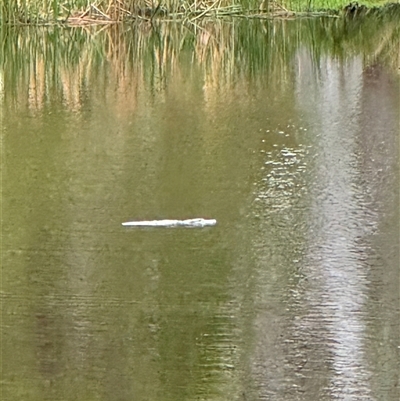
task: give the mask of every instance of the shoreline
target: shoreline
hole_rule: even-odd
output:
[[[31,16],[26,18],[15,16],[2,23],[0,18],[0,26],[52,26],[56,25],[70,27],[123,24],[142,23],[150,24],[168,22],[191,23],[202,21],[218,21],[238,19],[261,20],[328,17],[335,18],[360,18],[369,15],[390,12],[400,12],[400,2],[388,2],[378,6],[370,6],[353,1],[343,7],[335,9],[325,9],[321,7],[306,11],[295,11],[288,9],[276,2],[269,2],[269,9],[262,8],[263,2],[258,10],[241,10],[239,5],[220,7],[214,6],[217,2],[207,8],[187,12],[169,13],[157,6],[154,10],[146,9],[136,13],[129,12],[121,13],[107,14],[92,5],[86,10],[79,10],[69,13],[65,16],[54,19],[48,19]]]

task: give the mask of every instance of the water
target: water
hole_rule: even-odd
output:
[[[217,23],[189,29],[177,26],[76,29],[12,29],[3,33],[1,85],[2,150],[2,400],[394,400],[399,399],[399,76],[396,68],[399,37],[397,20],[369,18],[362,22],[323,19],[292,21]],[[120,224],[127,221],[201,218],[218,220],[215,226],[200,228],[127,228]]]

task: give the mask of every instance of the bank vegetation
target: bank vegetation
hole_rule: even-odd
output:
[[[112,24],[122,22],[143,21],[151,23],[156,20],[192,22],[207,18],[219,19],[224,18],[291,18],[295,16],[321,14],[354,16],[364,14],[388,3],[387,0],[363,0],[359,2],[346,0],[67,0],[2,0],[0,7],[0,24],[31,24],[35,25],[58,24],[78,25],[101,24]]]

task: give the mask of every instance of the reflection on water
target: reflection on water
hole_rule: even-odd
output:
[[[399,175],[398,170],[399,79],[393,69],[392,51],[398,41],[398,23],[347,26],[340,20],[285,21],[204,25],[199,32],[164,25],[152,30],[129,28],[123,33],[113,28],[92,33],[83,30],[15,32],[3,44],[2,62],[8,57],[0,79],[3,153],[2,168],[3,247],[2,308],[3,400],[48,400],[78,399],[225,400],[397,400],[399,363],[398,310]],[[189,231],[186,227],[130,229],[120,226],[123,221],[187,220],[194,216],[218,220],[218,225]],[[31,62],[25,63],[13,45],[18,38]],[[61,39],[56,51],[49,32]]]
[[[357,148],[357,137],[360,133],[358,121],[362,116],[360,105],[362,85],[362,63],[360,59],[355,59],[346,66],[346,72],[329,60],[321,60],[321,72],[323,84],[319,87],[321,95],[317,93],[314,121],[322,130],[315,144],[317,155],[315,161],[315,173],[312,197],[310,229],[308,235],[309,246],[306,267],[312,286],[306,290],[305,297],[311,306],[310,316],[325,325],[330,343],[328,350],[329,354],[327,362],[332,370],[329,387],[334,399],[372,399],[369,382],[370,370],[364,351],[366,324],[365,312],[369,264],[365,262],[371,249],[365,238],[376,224],[375,214],[366,203],[364,195],[369,190],[361,180],[357,160],[361,151]],[[328,98],[329,103],[323,101],[320,96]],[[299,78],[301,94],[301,75]]]
[[[368,304],[369,295],[378,283],[370,280],[374,270],[384,269],[388,274],[398,261],[398,255],[382,266],[376,265],[376,252],[372,237],[387,235],[379,233],[384,203],[394,195],[388,195],[387,181],[383,186],[379,172],[385,171],[392,189],[397,187],[398,149],[396,103],[363,97],[371,82],[365,75],[361,58],[355,58],[344,65],[329,59],[321,59],[319,77],[315,80],[312,60],[304,49],[298,53],[297,100],[309,124],[307,129],[290,125],[274,134],[276,142],[269,151],[264,151],[267,169],[262,166],[262,179],[257,186],[255,202],[256,217],[262,216],[259,236],[253,246],[258,257],[257,275],[262,294],[254,331],[259,334],[253,364],[260,398],[269,399],[279,393],[279,399],[293,399],[304,395],[310,399],[380,399],[381,394],[395,400],[397,393],[397,386],[387,387],[387,378],[398,362],[396,346],[397,323],[392,322],[385,344],[393,350],[391,369],[389,363],[383,368],[368,356],[371,338],[367,338],[368,328],[377,317],[372,317]],[[381,117],[380,134],[370,133],[371,127],[364,122],[369,120],[369,104],[372,100],[377,108],[374,113]],[[389,141],[390,149],[381,146],[368,149],[371,153],[365,154],[365,144],[371,134],[378,137],[381,144]],[[389,248],[396,249],[398,238],[398,220],[393,220],[390,231]],[[287,317],[273,308],[277,297],[286,306]],[[301,136],[301,142],[294,147],[287,147],[290,136]],[[385,377],[385,384],[379,383],[374,389],[372,376],[379,374]],[[364,159],[372,160],[376,167],[366,175]],[[277,288],[279,276],[289,284],[285,292]],[[265,252],[267,248],[282,249],[281,254]],[[389,308],[395,317],[399,312],[393,303]],[[380,74],[382,85],[388,79],[384,74]]]

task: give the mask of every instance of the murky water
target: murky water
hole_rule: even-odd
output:
[[[398,20],[365,19],[365,21],[319,20],[224,23],[189,27],[163,25],[152,30],[145,27],[14,30],[3,32],[2,71],[0,77],[2,144],[2,400],[394,400],[399,400],[399,129]],[[218,225],[200,228],[173,227],[132,228],[120,226],[124,221],[199,218],[216,219]]]

